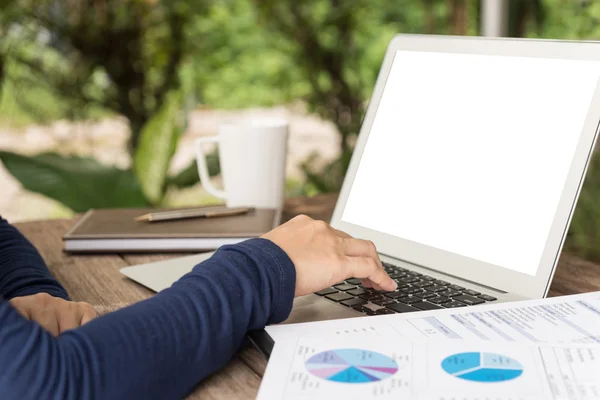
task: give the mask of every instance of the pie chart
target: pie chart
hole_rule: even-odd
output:
[[[356,384],[375,382],[386,379],[395,374],[398,370],[398,366],[393,359],[383,354],[366,350],[356,349],[337,349],[318,353],[310,357],[305,363],[306,369],[313,375],[319,378],[330,381],[343,383]]]
[[[509,357],[498,354],[485,352],[466,352],[452,355],[445,358],[441,364],[442,369],[447,373],[461,379],[476,382],[488,383],[509,381],[518,378],[523,372],[523,366],[516,360]]]

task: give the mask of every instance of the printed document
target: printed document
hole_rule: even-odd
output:
[[[258,399],[362,399],[493,400],[585,400],[600,399],[600,346],[596,344],[544,345],[494,342],[481,340],[458,340],[450,342],[406,339],[388,326],[381,329],[372,328],[346,335],[338,333],[319,336],[289,336],[276,342],[259,391]]]
[[[266,330],[276,343],[280,340],[292,337],[318,336],[331,333],[340,336],[367,332],[373,329],[391,329],[399,336],[411,339],[452,340],[462,339],[487,341],[491,343],[507,343],[547,345],[562,344],[600,344],[600,291],[583,294],[517,302],[492,304],[462,308],[377,316],[372,316],[307,323],[269,326]]]

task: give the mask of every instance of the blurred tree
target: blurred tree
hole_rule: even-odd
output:
[[[518,33],[528,37],[536,37],[553,39],[596,40],[600,39],[600,2],[587,0],[575,0],[571,1],[559,0],[542,0],[533,2],[541,9],[535,12],[529,11],[530,20]],[[588,260],[600,261],[600,249],[599,245],[600,235],[600,157],[598,157],[598,145],[588,168],[586,178],[583,184],[575,211],[573,215],[564,247],[565,251]],[[533,24],[531,14],[541,13],[542,18],[537,18],[540,24]]]
[[[422,5],[425,11],[424,20],[424,29],[419,33],[436,34],[467,35],[475,35],[479,33],[479,22],[480,0],[423,0]]]
[[[297,52],[295,59],[305,73],[305,77],[310,83],[312,91],[305,97],[313,109],[321,116],[335,123],[341,135],[340,146],[342,153],[348,152],[351,148],[350,137],[358,132],[364,109],[364,77],[359,73],[361,52],[356,43],[356,36],[359,25],[360,18],[367,14],[372,6],[369,1],[357,0],[350,1],[334,0],[327,1],[313,0],[299,2],[291,0],[256,1],[264,17],[263,21],[277,31],[296,41],[297,47],[291,51]]]
[[[452,35],[467,35],[469,23],[468,19],[469,13],[469,3],[472,3],[472,0],[450,0],[450,27]]]
[[[294,70],[299,72],[295,78],[305,83],[305,89],[300,98],[305,101],[311,111],[334,123],[340,135],[340,158],[324,165],[315,154],[302,166],[309,182],[319,192],[338,191],[349,163],[355,137],[358,133],[364,113],[367,99],[373,86],[387,43],[396,31],[392,20],[401,13],[398,8],[409,1],[392,2],[360,0],[310,0],[302,2],[291,0],[255,0],[260,24],[278,40],[272,42],[294,62]]]
[[[12,15],[18,16],[11,25],[12,33],[4,38],[3,54],[23,71],[13,78],[23,84],[43,84],[62,102],[72,118],[83,117],[90,107],[112,112],[127,117],[131,128],[130,147],[131,154],[137,146],[142,128],[164,103],[170,90],[180,88],[179,73],[186,54],[190,52],[190,41],[186,31],[195,14],[207,11],[209,0],[182,1],[98,0],[91,2],[64,0],[21,0],[10,2]],[[27,105],[27,109],[36,109],[36,103]],[[21,101],[36,101],[23,97]]]
[[[530,30],[534,29],[539,31],[542,27],[544,23],[545,13],[545,6],[542,0],[509,0],[508,27],[508,36],[513,37],[525,37]]]
[[[171,160],[186,122],[181,112],[194,87],[189,72],[189,58],[195,42],[188,29],[196,16],[206,13],[212,0],[124,0],[120,1],[100,0],[89,2],[66,0],[11,0],[3,2],[1,22],[4,34],[0,43],[0,59],[7,61],[7,79],[21,89],[15,93],[16,101],[33,115],[41,108],[41,98],[34,96],[19,96],[42,85],[59,106],[51,114],[54,119],[61,115],[70,119],[86,118],[96,112],[122,115],[127,118],[130,128],[129,149],[133,163],[132,170],[118,171],[78,157],[62,157],[56,154],[45,154],[40,158],[16,157],[5,151],[1,156],[7,169],[27,187],[67,204],[78,190],[77,182],[81,177],[81,171],[93,171],[96,177],[105,174],[106,180],[131,181],[132,172],[139,184],[130,201],[113,196],[87,194],[89,198],[106,199],[101,205],[108,207],[122,204],[160,204],[169,183],[179,184],[185,180],[176,177],[170,180],[167,174]],[[42,163],[56,174],[44,185],[32,185],[31,175],[19,174],[19,168],[41,168]]]
[[[530,23],[525,25],[525,29],[522,31],[523,36],[562,39],[598,39],[600,36],[600,2],[587,0],[575,0],[571,1],[559,0],[537,0],[533,2],[541,9],[541,24],[537,27]]]
[[[303,79],[310,85],[310,90],[303,97],[312,111],[335,124],[340,134],[340,149],[341,157],[332,164],[326,166],[321,173],[315,171],[315,156],[303,166],[308,179],[321,191],[329,191],[338,189],[349,162],[352,146],[352,139],[359,131],[365,108],[365,94],[367,85],[362,59],[365,55],[358,43],[360,34],[366,33],[365,26],[361,24],[364,20],[370,20],[377,5],[365,0],[310,0],[303,2],[291,0],[271,0],[263,1],[255,0],[259,13],[265,26],[288,39],[294,45],[288,45],[285,49],[301,70]]]
[[[263,26],[277,37],[279,47],[296,64],[292,70],[300,72],[296,79],[307,83],[308,90],[300,96],[309,106],[311,111],[334,123],[340,134],[340,157],[333,162],[322,165],[317,154],[305,161],[302,167],[309,182],[317,192],[326,192],[339,190],[349,163],[355,138],[359,131],[367,102],[376,79],[389,40],[397,33],[437,33],[476,34],[478,6],[476,0],[428,0],[424,2],[409,0],[386,1],[382,0],[310,0],[299,2],[292,0],[254,0]]]

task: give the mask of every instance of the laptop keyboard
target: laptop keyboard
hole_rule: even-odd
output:
[[[318,295],[368,315],[378,315],[461,307],[476,305],[498,300],[494,297],[416,272],[384,262],[383,266],[392,279],[398,283],[398,288],[395,292],[380,291],[362,286],[360,279],[352,278],[316,293]]]

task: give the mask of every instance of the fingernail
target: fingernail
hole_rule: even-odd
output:
[[[396,281],[392,280],[393,284],[393,290],[396,290],[398,287],[398,283]]]

